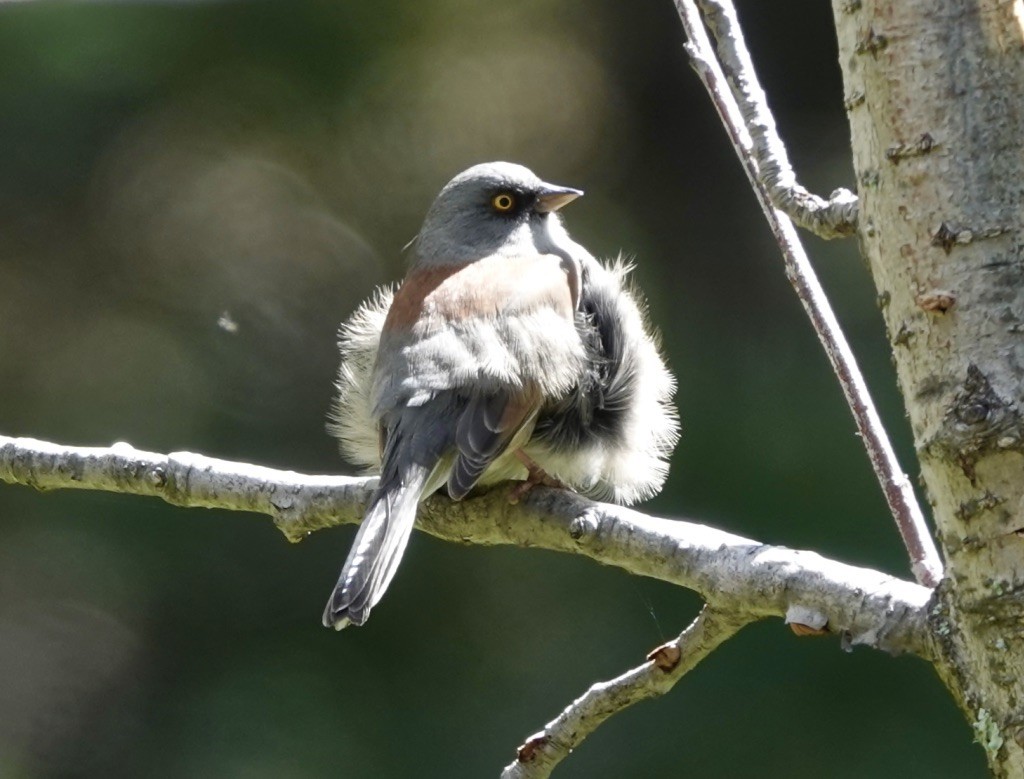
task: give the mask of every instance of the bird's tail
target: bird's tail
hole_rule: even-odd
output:
[[[340,630],[349,624],[360,625],[366,621],[373,606],[380,600],[395,574],[411,534],[419,501],[423,494],[430,469],[415,464],[400,473],[394,473],[385,481],[383,477],[359,529],[338,581],[324,611],[323,625]]]

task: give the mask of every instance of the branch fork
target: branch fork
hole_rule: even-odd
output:
[[[698,0],[704,13],[703,21],[694,0],[674,0],[689,42],[686,47],[696,70],[722,120],[783,255],[786,272],[807,314],[839,381],[909,557],[916,580],[933,588],[942,578],[943,566],[908,477],[901,469],[856,360],[791,221],[772,196],[772,170],[788,182],[793,177],[786,156],[742,38],[735,10],[729,0]],[[705,28],[705,22],[718,41],[718,50],[713,46]]]

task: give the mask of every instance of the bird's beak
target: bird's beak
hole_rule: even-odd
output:
[[[566,187],[545,184],[537,197],[535,208],[536,212],[545,213],[554,212],[576,199],[584,194],[582,190]]]

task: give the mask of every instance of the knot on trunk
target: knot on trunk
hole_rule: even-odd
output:
[[[1024,451],[1024,426],[1017,404],[1000,396],[984,373],[972,362],[968,367],[964,381],[946,411],[941,428],[927,444],[926,449],[939,456],[950,454],[956,458],[968,478],[975,483],[974,465],[983,455],[998,451]]]

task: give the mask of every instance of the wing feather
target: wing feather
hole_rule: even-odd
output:
[[[462,499],[479,480],[491,464],[505,453],[518,436],[527,435],[534,425],[539,408],[539,396],[534,390],[513,392],[505,391],[488,395],[472,395],[459,418],[455,436],[456,455],[448,481],[449,494],[455,499]]]

